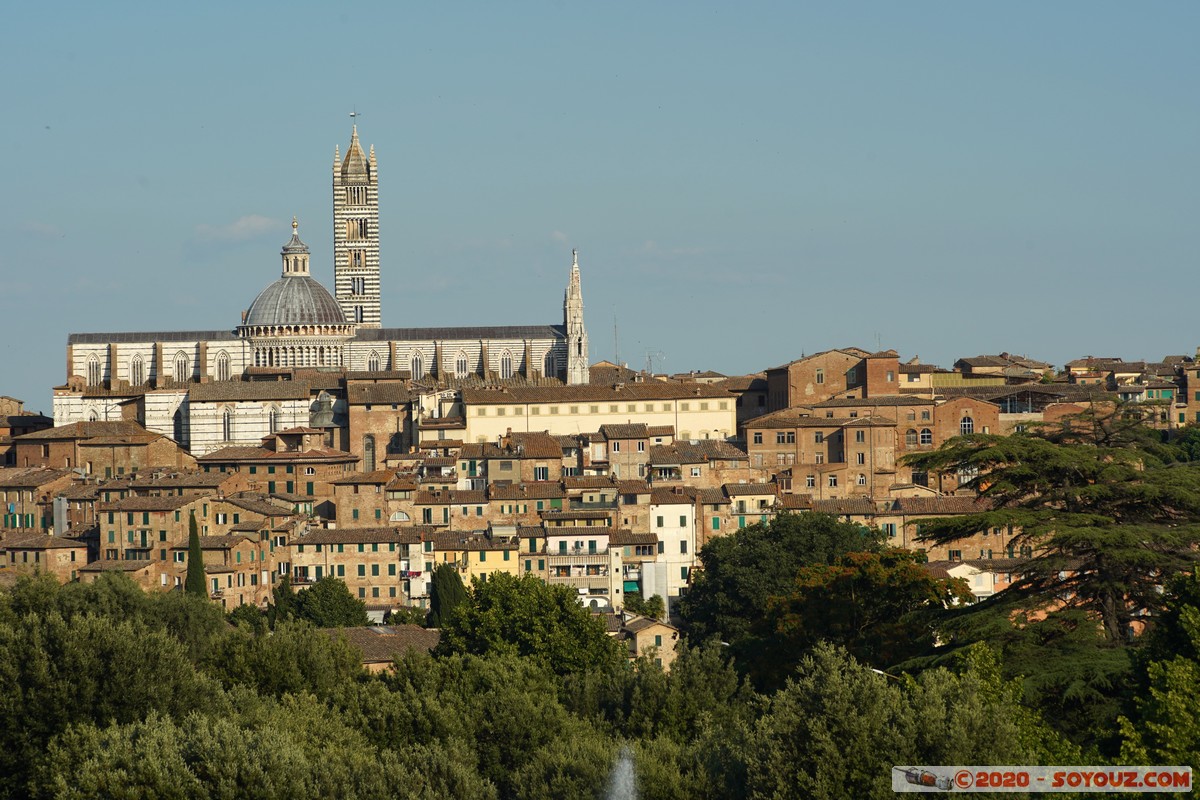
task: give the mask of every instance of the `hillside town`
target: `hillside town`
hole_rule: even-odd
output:
[[[944,473],[917,470],[906,457],[935,450],[957,435],[1019,433],[1101,408],[1134,408],[1145,423],[1169,431],[1200,421],[1200,362],[1188,355],[1169,355],[1156,362],[1087,356],[1059,365],[1008,353],[962,357],[946,367],[893,351],[847,347],[808,354],[758,372],[660,374],[590,357],[579,252],[572,250],[560,318],[549,324],[423,328],[384,328],[379,241],[379,164],[373,145],[365,150],[354,125],[347,150],[333,149],[333,293],[313,277],[312,256],[295,218],[279,256],[280,274],[254,297],[235,325],[207,330],[68,334],[64,381],[53,388],[53,416],[26,411],[21,399],[0,398],[0,563],[6,576],[38,572],[85,583],[118,571],[148,591],[179,591],[188,571],[190,526],[196,524],[208,595],[221,609],[266,608],[283,580],[301,590],[324,578],[338,578],[378,622],[403,609],[428,609],[434,568],[450,564],[465,583],[497,573],[532,577],[573,590],[584,608],[619,615],[631,599],[663,598],[662,635],[693,578],[707,542],[786,513],[817,512],[883,532],[887,544],[921,552],[932,574],[966,579],[979,599],[1010,585],[1033,553],[1010,524],[939,544],[921,538],[923,521],[986,511],[967,470]]]
[[[973,475],[921,473],[905,465],[905,455],[934,449],[961,433],[1007,434],[1069,417],[1100,405],[1136,407],[1156,427],[1176,430],[1200,418],[1200,369],[1192,356],[1170,355],[1155,363],[1086,356],[1061,366],[1006,353],[961,358],[947,369],[896,354],[850,347],[807,355],[762,372],[732,377],[709,372],[649,374],[604,361],[589,365],[586,385],[490,370],[459,377],[434,361],[430,374],[337,367],[257,367],[233,377],[202,361],[192,377],[159,376],[160,362],[151,361],[137,386],[119,376],[119,349],[112,345],[99,381],[73,374],[55,390],[56,408],[103,408],[107,417],[68,421],[26,411],[18,399],[0,400],[0,497],[5,505],[0,543],[6,573],[47,572],[62,581],[91,581],[108,571],[122,571],[147,590],[178,590],[186,572],[189,519],[197,519],[211,598],[228,610],[246,603],[264,608],[283,577],[299,588],[328,575],[342,579],[377,619],[400,608],[428,606],[429,576],[438,564],[452,564],[466,582],[500,571],[572,587],[585,607],[620,612],[628,595],[662,596],[670,607],[687,591],[699,550],[711,539],[787,512],[821,512],[882,530],[891,544],[924,551],[930,566],[967,579],[980,598],[1003,588],[1030,553],[1012,547],[1013,530],[987,530],[949,547],[920,541],[921,520],[978,512],[983,501],[964,485]],[[151,409],[180,392],[187,395],[192,417],[226,418],[225,429],[199,447],[152,426]]]

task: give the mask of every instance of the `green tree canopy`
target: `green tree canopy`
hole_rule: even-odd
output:
[[[803,659],[792,681],[772,698],[767,713],[758,720],[746,746],[747,798],[891,798],[891,767],[906,764],[1015,764],[1066,763],[1079,755],[1044,726],[1036,715],[1019,706],[1020,686],[1000,678],[995,656],[985,649],[973,652],[957,671],[932,669],[915,678],[899,679],[873,673],[840,649],[823,643]]]
[[[1200,536],[1200,463],[1175,463],[1155,433],[1139,434],[1141,427],[1122,418],[1112,421],[1087,420],[1047,435],[1017,434],[1005,437],[979,434],[952,439],[936,451],[909,456],[905,461],[916,469],[974,475],[968,486],[993,503],[992,510],[922,523],[921,539],[946,545],[990,528],[1014,526],[1013,545],[1034,555],[1007,593],[1008,598],[1021,598],[1028,609],[1079,608],[1095,615],[1111,643],[1127,641],[1136,616],[1160,608],[1162,576],[1179,573],[1195,562]]]
[[[846,648],[857,660],[880,667],[889,667],[935,647],[935,622],[949,605],[973,601],[968,585],[960,579],[936,578],[923,568],[924,556],[911,551],[890,548],[880,553],[847,553],[834,564],[822,564],[800,568],[790,593],[770,601],[753,673],[769,676],[771,685],[779,685],[806,650],[825,640]]]
[[[656,594],[645,600],[640,594],[630,594],[625,597],[625,610],[631,613],[660,620],[665,618],[666,606],[662,596]]]
[[[430,601],[429,628],[443,628],[456,609],[468,600],[467,591],[457,570],[453,565],[446,563],[437,565],[432,574],[430,592]]]
[[[208,597],[202,551],[199,538],[197,523],[194,510],[192,511],[189,520],[189,536],[187,562],[187,568],[184,589],[189,594]]]
[[[295,594],[295,616],[321,628],[366,626],[370,623],[364,602],[354,597],[344,582],[336,578],[326,577],[315,582],[308,588]]]
[[[751,636],[752,623],[766,615],[769,598],[790,593],[797,573],[802,567],[832,563],[848,552],[878,551],[882,545],[882,534],[860,525],[842,522],[830,515],[810,513],[798,514],[784,513],[767,523],[755,524],[731,534],[711,539],[698,553],[702,568],[696,571],[692,586],[678,605],[688,635],[696,641],[715,636],[734,645]]]
[[[518,577],[498,572],[486,578],[473,580],[469,599],[444,624],[438,648],[440,653],[509,654],[537,659],[559,674],[620,663],[625,659],[621,646],[607,634],[604,623],[589,613],[579,602],[576,592],[570,587],[559,585],[552,586],[533,576]]]

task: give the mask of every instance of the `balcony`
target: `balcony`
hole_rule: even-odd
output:
[[[576,588],[590,590],[608,590],[610,582],[610,575],[583,575],[557,576],[551,573],[547,578],[547,582],[552,585],[568,585]]]
[[[611,500],[595,502],[585,502],[581,500],[571,499],[569,503],[569,510],[576,511],[603,511],[616,510],[618,506],[617,500],[615,498]]]
[[[552,567],[557,566],[582,567],[592,566],[599,567],[607,567],[609,563],[609,556],[606,550],[591,553],[584,550],[573,550],[566,553],[554,552],[546,552],[547,564]]]

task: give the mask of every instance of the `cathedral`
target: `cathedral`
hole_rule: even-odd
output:
[[[298,222],[293,218],[291,237],[281,249],[281,275],[257,294],[235,325],[213,330],[69,334],[66,383],[54,389],[55,425],[92,420],[132,419],[187,446],[195,456],[233,445],[257,445],[262,437],[284,428],[311,426],[338,414],[348,380],[406,382],[406,386],[431,388],[509,382],[549,385],[587,384],[590,376],[578,257],[573,253],[561,323],[502,326],[415,328],[386,328],[382,324],[378,173],[375,151],[363,152],[355,125],[344,158],[335,147],[332,180],[334,236],[333,255],[333,293],[312,276],[309,249],[302,241]]]

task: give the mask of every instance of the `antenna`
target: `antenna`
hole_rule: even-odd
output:
[[[614,362],[618,367],[622,366],[619,353],[619,341],[617,320],[617,316],[614,312],[613,330],[614,342]]]
[[[666,360],[666,355],[664,352],[656,350],[646,350],[646,370],[647,374],[654,375],[654,362],[656,359],[661,362]]]

